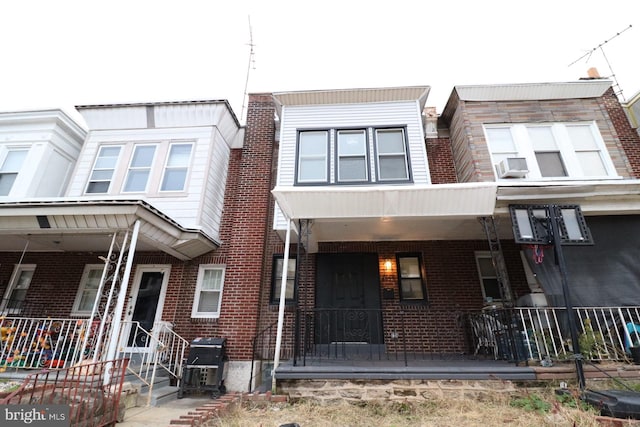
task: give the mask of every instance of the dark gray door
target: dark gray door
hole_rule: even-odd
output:
[[[382,344],[380,306],[380,291],[378,269],[378,254],[317,254],[316,300],[316,343],[346,342],[376,344]]]

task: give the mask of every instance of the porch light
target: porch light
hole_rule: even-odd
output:
[[[388,274],[389,273],[392,271],[392,263],[390,259],[387,259],[384,264],[385,270]]]
[[[559,270],[575,362],[579,386],[582,391],[585,387],[585,381],[582,363],[582,357],[580,353],[577,327],[570,296],[565,262],[562,249],[562,244],[577,245],[592,245],[593,241],[579,205],[565,205],[561,206],[551,204],[547,205],[510,205],[509,209],[512,222],[514,241],[519,244],[536,245],[552,245],[554,249],[556,264]]]

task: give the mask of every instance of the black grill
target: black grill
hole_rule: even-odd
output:
[[[226,338],[197,338],[190,342],[190,347],[188,355],[183,365],[182,377],[178,394],[178,398],[182,398],[185,393],[196,391],[196,392],[211,391],[213,398],[225,393],[224,378],[225,363],[227,359],[226,354]]]

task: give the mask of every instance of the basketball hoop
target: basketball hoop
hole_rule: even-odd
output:
[[[544,259],[544,249],[545,247],[549,247],[551,246],[541,245],[536,244],[534,245],[527,245],[528,248],[531,249],[532,253],[532,258],[535,264],[542,264],[542,263]]]

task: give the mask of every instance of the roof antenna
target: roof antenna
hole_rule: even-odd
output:
[[[245,107],[247,98],[247,90],[250,72],[251,69],[255,69],[255,54],[254,49],[255,45],[253,43],[252,30],[250,18],[250,14],[248,17],[249,28],[249,32],[250,40],[248,44],[250,47],[249,59],[247,71],[243,97],[243,101],[240,121],[242,121],[244,116]]]
[[[613,85],[615,94],[620,95],[623,101],[626,101],[623,95],[623,91],[620,87],[615,74],[607,57],[604,51],[603,47],[605,44],[619,36],[624,32],[633,27],[630,25],[623,30],[617,33],[612,37],[597,46],[593,48],[576,60],[569,64],[569,67],[573,65],[582,59],[587,57],[586,62],[588,62],[594,52],[599,49],[603,56],[611,74],[609,77],[613,79],[614,83]],[[617,87],[617,91],[615,90]]]

